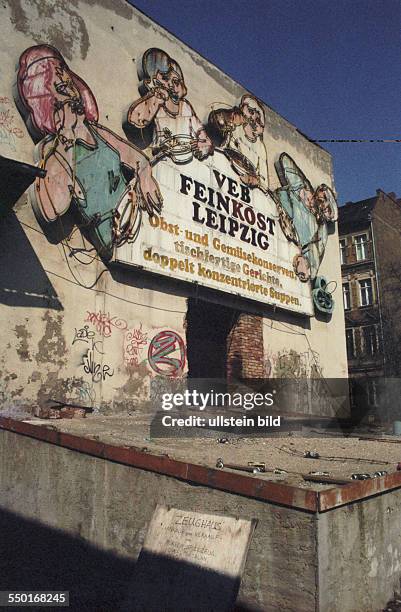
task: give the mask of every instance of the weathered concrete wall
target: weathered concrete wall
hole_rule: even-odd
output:
[[[400,532],[401,510],[401,491],[397,490],[372,498],[347,505],[318,515],[317,527],[319,558],[319,609],[323,612],[379,612],[392,597],[394,593],[399,591],[401,572],[401,545]]]
[[[195,290],[178,283],[106,266],[94,253],[71,252],[64,242],[52,238],[52,231],[60,229],[58,220],[44,230],[35,218],[28,198],[24,194],[9,217],[1,220],[0,316],[2,321],[0,364],[0,399],[2,406],[36,402],[52,399],[100,407],[104,412],[124,410],[148,398],[153,386],[157,391],[163,378],[148,360],[148,349],[157,333],[165,331],[171,332],[180,366],[172,374],[180,381],[186,372],[185,353],[185,328],[186,300]],[[59,49],[73,71],[88,83],[99,105],[99,122],[123,138],[122,124],[129,106],[138,95],[137,64],[142,53],[151,46],[163,49],[178,61],[185,75],[189,98],[201,121],[206,122],[210,110],[218,100],[229,106],[236,105],[246,90],[123,0],[77,0],[67,3],[57,0],[7,0],[0,5],[0,36],[4,43],[0,49],[0,111],[4,120],[0,132],[0,155],[28,163],[34,162],[34,144],[14,104],[16,62],[26,48],[39,43],[51,44]],[[308,376],[315,371],[326,377],[347,376],[342,301],[338,287],[335,293],[336,305],[332,319],[325,321],[287,314],[257,305],[256,310],[264,315],[265,372],[268,376],[280,373],[279,357],[293,350]],[[330,155],[309,141],[274,111],[266,107],[265,141],[271,190],[280,186],[274,164],[284,150],[295,159],[315,187],[320,183],[333,184]],[[320,273],[341,284],[336,231],[329,238]],[[237,298],[221,294],[223,303],[238,307]],[[256,307],[241,303],[241,309],[252,313]],[[75,246],[79,247],[79,230],[75,230]],[[67,236],[74,228],[62,228]]]
[[[69,546],[71,538],[90,546],[106,555],[114,555],[116,559],[134,563],[140,551],[150,517],[157,503],[184,509],[258,519],[257,527],[252,540],[243,577],[239,598],[245,609],[258,611],[329,612],[379,612],[399,588],[401,573],[401,544],[400,540],[401,490],[395,490],[324,512],[315,514],[260,501],[198,485],[193,485],[165,476],[104,460],[0,429],[0,512],[11,513],[16,521],[26,521],[32,531],[45,529],[63,534],[68,541],[60,546],[59,556],[53,552],[54,562],[62,570],[64,565],[62,545]],[[96,568],[91,568],[90,590],[85,591],[85,580],[71,569],[71,597],[79,597],[101,610],[102,601],[94,599],[104,590],[96,588],[97,577]],[[109,587],[108,595],[118,601],[124,599],[130,584],[130,569],[127,576]],[[21,557],[20,575],[32,574],[33,567],[26,569]],[[44,545],[44,540],[36,537],[31,536],[39,548]],[[29,552],[33,559],[39,552],[34,549]],[[60,589],[66,587],[60,577]],[[7,576],[7,567],[1,574]],[[29,549],[29,541],[23,544]],[[78,579],[80,595],[76,584]]]
[[[199,486],[195,486],[164,476],[99,459],[5,431],[0,429],[0,508],[27,519],[36,520],[45,525],[79,538],[102,550],[124,558],[135,560],[140,552],[150,517],[157,503],[179,508],[211,513],[222,513],[243,518],[258,518],[258,524],[250,547],[240,593],[241,602],[253,609],[267,611],[310,612],[315,610],[317,568],[315,519],[314,515]],[[115,592],[116,600],[123,599],[127,592]],[[84,578],[79,587],[83,591],[81,598],[86,599]],[[103,609],[100,602],[92,602],[94,609]],[[87,568],[91,572],[96,572],[96,568]],[[71,596],[78,597],[78,589]]]

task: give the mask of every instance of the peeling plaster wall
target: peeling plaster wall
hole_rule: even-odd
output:
[[[61,245],[49,245],[37,228],[29,203],[21,202],[17,216],[12,213],[1,222],[2,245],[1,250],[2,270],[0,274],[2,287],[0,291],[3,349],[0,355],[0,398],[7,408],[14,404],[44,403],[49,400],[76,402],[80,405],[100,407],[103,413],[131,410],[137,404],[148,400],[152,389],[161,377],[150,365],[147,357],[150,343],[159,332],[166,330],[176,332],[182,341],[182,347],[185,357],[185,340],[184,319],[186,308],[186,298],[131,284],[131,275],[109,270],[98,260],[89,266],[81,266],[69,261]],[[79,286],[78,281],[91,288]]]
[[[53,244],[46,239],[25,194],[7,218],[0,221],[0,253],[1,259],[0,314],[3,325],[0,359],[0,397],[5,404],[41,402],[48,398],[77,401],[83,405],[101,406],[103,410],[126,410],[149,396],[153,380],[161,377],[149,364],[147,353],[151,340],[161,331],[170,330],[178,335],[177,350],[185,351],[185,316],[188,291],[180,284],[143,276],[136,272],[106,268],[98,258],[84,264],[69,256],[62,244]],[[211,106],[223,101],[229,106],[237,104],[245,89],[123,0],[3,0],[0,4],[0,36],[5,43],[0,47],[0,111],[7,112],[8,129],[0,132],[0,155],[28,163],[34,161],[34,145],[13,102],[18,57],[28,47],[42,42],[58,47],[73,70],[89,84],[99,104],[101,123],[123,137],[122,122],[129,106],[138,96],[137,64],[142,53],[151,46],[163,49],[178,61],[183,70],[191,101],[201,121],[206,122]],[[330,322],[264,310],[265,369],[273,373],[279,354],[293,351],[313,365],[317,362],[321,373],[328,377],[343,377],[347,374],[337,230],[329,238],[320,273],[337,282],[335,310]],[[315,186],[323,182],[333,186],[331,159],[329,154],[309,141],[272,109],[266,107],[265,143],[268,155],[269,180],[272,190],[280,185],[273,164],[284,150],[292,156]],[[112,320],[105,334],[104,322],[97,321],[101,317]],[[187,372],[185,365],[179,373],[179,378]]]

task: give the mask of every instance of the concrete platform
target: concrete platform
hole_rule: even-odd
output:
[[[0,503],[4,525],[11,524],[33,537],[32,552],[38,544],[35,533],[43,532],[43,541],[57,533],[60,543],[47,574],[53,588],[71,589],[72,610],[116,610],[125,597],[151,514],[157,503],[187,509],[259,519],[249,552],[238,600],[244,610],[348,612],[375,612],[383,608],[398,588],[401,575],[401,473],[396,471],[401,447],[397,442],[378,442],[353,438],[317,438],[233,439],[221,445],[216,438],[179,440],[146,440],[147,424],[138,417],[97,417],[48,423],[0,418]],[[357,471],[388,470],[387,476],[338,486],[305,483],[300,473],[322,469],[344,475]],[[215,468],[215,460],[222,455],[226,461],[265,461],[267,466],[289,470],[284,481],[277,482],[272,474],[250,474]],[[88,559],[99,556],[98,565],[81,577],[82,566],[78,562],[66,565],[64,550],[75,550],[77,546],[87,550]],[[29,556],[29,579],[43,581],[44,558],[38,569]],[[115,567],[123,567],[118,576],[110,569],[112,580],[105,586],[104,558],[110,558]],[[299,454],[307,449],[316,449],[324,459],[303,459]],[[22,546],[16,535],[13,551],[6,553],[11,556]],[[7,576],[7,563],[2,562],[2,575]],[[57,585],[53,576],[55,567],[59,569]],[[8,538],[11,549],[13,540],[9,532]]]

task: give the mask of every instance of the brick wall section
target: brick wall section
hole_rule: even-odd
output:
[[[231,331],[228,337],[227,344],[227,378],[264,378],[263,325],[263,318],[259,316],[246,314],[241,314]]]
[[[381,192],[375,207],[372,220],[376,250],[376,262],[382,320],[385,360],[385,375],[391,377],[399,377],[401,373],[401,199],[397,200],[395,194],[386,194]]]

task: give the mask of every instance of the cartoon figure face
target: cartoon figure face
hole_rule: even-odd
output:
[[[57,93],[55,106],[60,108],[67,103],[73,112],[80,115],[84,115],[84,107],[81,95],[74,82],[73,77],[65,64],[61,63],[61,61],[55,61],[55,74],[57,79],[54,83],[54,88]]]
[[[156,48],[150,48],[144,53],[138,75],[140,79],[139,91],[142,97],[131,104],[127,116],[127,121],[124,127],[128,137],[142,148],[152,147],[153,161],[169,158],[175,163],[182,164],[192,161],[194,157],[199,160],[203,160],[213,152],[213,145],[203,125],[186,96],[187,92],[183,74],[178,62],[173,59],[163,50]]]
[[[337,220],[337,206],[333,192],[326,186],[322,185],[316,190],[315,197],[315,201],[321,218],[328,222],[333,222]]]
[[[300,199],[307,210],[311,211],[314,215],[316,213],[318,209],[315,202],[315,197],[312,191],[306,187],[300,190],[299,195]]]
[[[54,135],[60,128],[59,122],[61,118],[57,116],[57,111],[68,108],[73,115],[78,116],[89,121],[98,121],[98,111],[96,101],[88,85],[69,68],[58,50],[48,45],[39,45],[29,48],[21,55],[17,79],[19,107],[26,118],[28,129],[36,142],[49,134]]]
[[[267,152],[263,140],[265,121],[265,113],[262,105],[253,95],[247,94],[241,97],[240,105],[229,108],[213,109],[209,115],[209,125],[210,131],[219,147],[223,150],[233,169],[240,177],[241,181],[251,188],[257,188],[266,193],[268,188]]]
[[[182,71],[178,63],[162,50],[155,48],[146,50],[142,60],[142,77],[145,90],[149,92],[155,92],[165,101],[170,100],[173,104],[177,104],[186,97],[187,92]]]
[[[153,89],[159,87],[166,91],[171,100],[176,104],[186,96],[186,87],[183,78],[172,67],[166,72],[162,72],[158,70],[155,77],[152,80]]]
[[[256,99],[251,96],[244,96],[241,101],[240,108],[244,118],[244,131],[246,135],[251,141],[255,142],[258,137],[262,139],[265,125],[265,115],[263,109]]]

